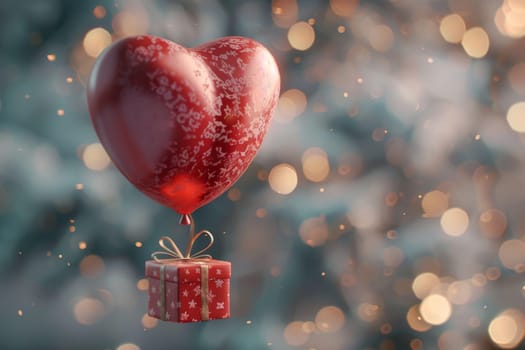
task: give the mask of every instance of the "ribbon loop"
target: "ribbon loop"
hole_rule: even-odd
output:
[[[213,257],[208,254],[202,254],[206,251],[214,244],[214,238],[211,232],[207,230],[202,230],[196,233],[194,231],[194,225],[193,218],[189,215],[191,222],[190,235],[190,239],[186,250],[186,254],[183,255],[177,244],[168,236],[164,236],[159,239],[159,244],[163,251],[154,251],[151,255],[154,260],[159,263],[169,263],[177,260],[194,259],[210,259]],[[202,249],[192,254],[193,247],[196,241],[203,235],[209,238],[208,244]]]

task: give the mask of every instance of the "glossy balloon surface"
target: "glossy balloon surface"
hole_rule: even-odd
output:
[[[280,77],[274,58],[264,46],[248,38],[225,37],[192,49],[187,49],[173,42],[155,36],[138,36],[117,41],[101,55],[93,68],[88,85],[88,102],[93,124],[101,142],[116,166],[132,184],[150,197],[182,214],[188,214],[222,194],[243,174],[255,156],[264,138],[279,97]]]

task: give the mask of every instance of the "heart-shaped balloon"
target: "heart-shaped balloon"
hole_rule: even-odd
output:
[[[136,36],[116,42],[99,57],[90,76],[87,91],[90,114],[99,139],[116,166],[128,180],[144,193],[181,214],[189,214],[222,194],[243,174],[255,156],[267,131],[270,120],[278,102],[280,83],[279,71],[273,57],[265,47],[253,40],[241,37],[225,37],[192,49],[187,49],[173,42],[155,36]]]

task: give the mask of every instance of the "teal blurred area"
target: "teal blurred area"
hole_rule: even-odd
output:
[[[513,0],[479,2],[467,0],[311,0],[199,0],[195,1],[141,0],[93,1],[49,0],[1,0],[0,5],[0,311],[0,349],[109,349],[113,350],[214,349],[237,350],[255,349],[380,350],[403,349],[522,349],[525,332],[525,204],[523,190],[525,183],[525,1]],[[232,189],[194,214],[197,228],[213,231],[217,241],[210,251],[215,258],[232,261],[231,319],[191,324],[158,322],[146,316],[147,289],[143,267],[161,236],[170,235],[184,247],[188,228],[178,225],[178,215],[144,196],[125,180],[107,157],[90,123],[84,85],[98,54],[113,41],[136,34],[156,34],[190,48],[225,35],[249,36],[267,46],[278,62],[282,77],[282,95],[268,135],[252,166]]]

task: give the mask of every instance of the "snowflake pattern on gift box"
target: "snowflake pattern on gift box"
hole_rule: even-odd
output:
[[[166,298],[165,317],[166,321],[194,322],[202,319],[202,293],[201,268],[197,269],[193,268],[184,268],[180,269],[179,273],[172,273],[174,279],[181,282],[174,282],[167,281],[164,289]],[[219,266],[210,266],[208,272],[209,277],[206,296],[206,302],[208,306],[208,317],[212,319],[229,318],[229,279],[225,278],[216,278],[215,276],[226,276]],[[149,304],[148,311],[149,315],[158,318],[163,318],[160,312],[162,304],[160,292],[160,280],[150,278],[149,293]],[[168,268],[164,274],[168,275]],[[151,270],[149,275],[154,276]],[[181,281],[181,276],[185,277]],[[186,272],[190,272],[189,276]]]

